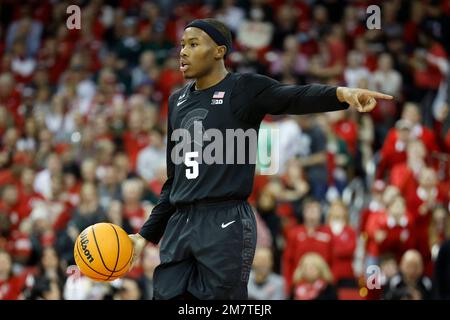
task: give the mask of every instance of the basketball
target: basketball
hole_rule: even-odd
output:
[[[131,265],[133,254],[133,244],[127,233],[119,226],[109,223],[98,223],[88,227],[80,233],[76,240],[74,247],[74,255],[75,261],[81,272],[81,273],[94,280],[99,281],[111,281],[121,277],[127,273]]]

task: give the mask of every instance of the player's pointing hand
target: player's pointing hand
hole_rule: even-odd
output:
[[[360,112],[368,112],[372,111],[375,107],[377,103],[377,99],[386,99],[388,100],[393,99],[393,96],[369,90],[356,88],[338,87],[337,92],[337,96],[340,102],[347,102],[351,106],[356,108]]]

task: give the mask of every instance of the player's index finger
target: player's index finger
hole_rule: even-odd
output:
[[[365,89],[364,93],[370,95],[371,97],[383,99],[393,99],[393,96],[389,95],[374,91],[366,90]]]

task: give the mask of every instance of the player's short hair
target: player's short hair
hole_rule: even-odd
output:
[[[232,35],[230,29],[222,22],[216,19],[210,18],[201,19],[201,20],[209,24],[219,31],[225,38],[227,41],[227,42],[231,44],[232,42]]]
[[[186,28],[190,27],[194,27],[199,28],[208,34],[218,45],[222,45],[226,46],[227,50],[225,56],[231,51],[232,47],[232,37],[230,29],[226,25],[220,21],[216,19],[208,18],[203,19],[197,19],[189,23]]]

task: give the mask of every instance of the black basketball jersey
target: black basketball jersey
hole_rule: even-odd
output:
[[[159,201],[139,233],[149,241],[157,243],[162,235],[168,220],[178,204],[192,203],[205,200],[218,200],[247,199],[252,189],[255,168],[258,130],[261,122],[266,114],[304,114],[340,110],[348,108],[348,104],[339,102],[336,95],[336,87],[316,84],[300,86],[282,84],[277,81],[263,75],[230,73],[217,84],[204,90],[195,90],[195,82],[191,82],[171,95],[169,99],[167,153],[167,180],[163,187]]]

